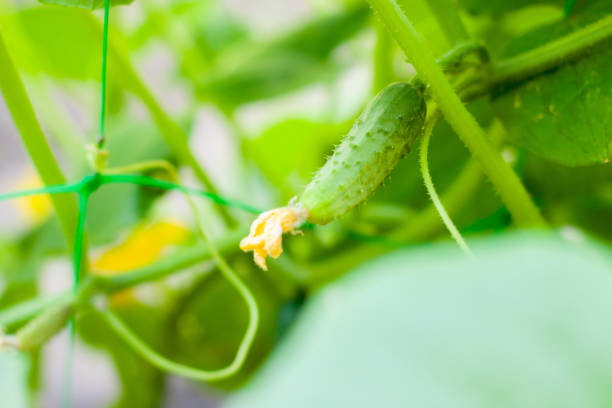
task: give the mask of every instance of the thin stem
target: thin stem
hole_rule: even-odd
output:
[[[567,35],[549,42],[541,46],[513,57],[496,62],[493,67],[493,76],[492,83],[497,84],[518,81],[542,72],[570,59],[582,54],[591,47],[611,37],[612,33],[612,15],[607,15],[596,22],[576,30]]]
[[[78,206],[79,210],[75,236],[73,255],[73,279],[72,294],[76,297],[78,293],[80,280],[83,267],[83,246],[85,225],[89,193],[81,190],[79,194]],[[76,340],[76,320],[74,314],[69,323],[69,343],[65,363],[65,371],[63,389],[63,401],[62,406],[66,408],[71,408],[72,393],[73,373],[74,347]]]
[[[74,318],[69,322],[69,343],[63,369],[64,371],[62,389],[62,407],[66,408],[70,408],[72,404],[72,392],[74,357],[74,348],[76,337],[75,323]]]
[[[103,37],[102,55],[101,74],[101,86],[100,125],[98,146],[101,150],[105,144],[105,123],[106,101],[106,90],[107,66],[108,44],[108,33],[110,0],[105,0],[104,5]]]
[[[102,174],[114,175],[130,173],[150,171],[153,170],[163,170],[167,172],[170,177],[170,179],[174,181],[178,180],[178,173],[176,168],[169,162],[165,160],[151,160],[123,166],[105,169]]]
[[[374,23],[376,31],[376,43],[374,48],[373,63],[373,72],[374,76],[373,81],[372,92],[374,95],[391,82],[395,76],[393,70],[393,63],[394,45],[393,40],[381,21],[376,20]]]
[[[486,139],[483,131],[475,119],[465,107],[431,54],[406,16],[394,0],[369,0],[373,7],[380,15],[400,46],[410,58],[418,73],[430,86],[433,98],[440,108],[447,120],[464,143],[481,164],[485,173],[496,188],[505,204],[517,223],[522,226],[540,226],[545,224],[537,208],[514,172],[497,151],[493,149]]]
[[[177,271],[191,266],[197,263],[210,260],[211,254],[208,248],[203,245],[197,245],[191,248],[181,250],[167,257],[150,265],[129,272],[124,274],[106,277],[99,280],[99,287],[106,293],[112,293],[144,283],[149,282],[163,278]],[[239,240],[248,233],[248,229],[231,231],[228,235],[222,237],[217,240],[218,250],[225,255],[229,255],[237,251]],[[4,320],[0,317],[0,323]]]
[[[0,201],[13,199],[35,195],[48,194],[78,193],[80,187],[80,183],[75,183],[73,184],[67,184],[48,186],[40,188],[22,190],[14,192],[4,194],[0,194]]]
[[[259,324],[259,310],[254,297],[248,288],[225,261],[214,244],[208,237],[208,233],[197,208],[191,197],[186,195],[195,216],[200,234],[208,249],[213,259],[226,279],[245,301],[249,312],[249,322],[247,328],[233,360],[228,366],[218,370],[207,371],[190,367],[174,362],[163,357],[148,346],[125,325],[118,316],[109,311],[101,312],[102,316],[112,329],[136,352],[153,365],[165,371],[188,378],[200,381],[215,381],[230,377],[239,371],[247,357],[256,335]]]
[[[104,311],[99,314],[112,330],[131,347],[136,352],[147,361],[161,370],[188,378],[199,381],[211,381],[224,379],[232,375],[237,372],[243,361],[243,354],[237,354],[232,364],[227,367],[220,370],[208,371],[198,369],[180,364],[167,359],[156,352],[140,339],[134,332],[130,330],[120,318],[115,314],[109,311]],[[236,368],[237,361],[240,365]]]
[[[178,271],[196,264],[210,260],[211,255],[207,247],[203,245],[197,245],[192,247],[180,250],[166,258],[144,267],[123,274],[105,277],[93,276],[88,276],[79,288],[79,292],[86,288],[88,293],[100,292],[110,294],[132,287],[164,278]],[[10,330],[51,307],[61,303],[65,303],[81,297],[81,293],[76,297],[71,289],[59,294],[42,298],[38,297],[21,302],[0,313],[0,326]],[[248,229],[233,231],[217,240],[217,245],[221,254],[230,255],[238,250],[238,242],[248,233]]]
[[[305,283],[311,289],[317,288],[339,276],[349,269],[372,257],[377,256],[397,247],[397,244],[391,247],[367,243],[358,246],[328,260],[322,261],[310,267],[310,273]],[[471,196],[481,184],[483,177],[481,167],[475,159],[470,159],[451,186],[443,195],[441,199],[449,213],[455,213],[465,206]],[[406,244],[430,238],[442,229],[443,225],[438,211],[434,205],[430,204],[427,208],[422,211],[403,226],[399,227],[387,237],[396,242],[402,242]]]
[[[398,243],[408,244],[412,242],[416,242],[433,237],[443,227],[439,213],[434,205],[430,204],[427,208],[419,213],[408,222],[394,230],[387,238],[395,244],[390,246],[368,244],[360,245],[328,260],[322,261],[310,267],[310,272],[306,284],[312,290],[334,279],[349,269],[370,258],[384,253],[396,247]],[[467,203],[482,182],[484,177],[481,166],[475,158],[470,158],[452,184],[441,197],[441,201],[446,209],[451,214],[458,213]],[[488,137],[494,145],[498,146],[503,138],[503,126],[496,120],[488,130]]]
[[[84,232],[87,212],[87,208],[89,197],[89,192],[79,192],[79,213],[75,236],[75,241],[73,255],[73,292],[76,294],[83,270],[83,262],[87,263],[87,259],[83,260],[83,248]]]
[[[169,190],[176,190],[181,192],[206,198],[218,204],[229,207],[237,208],[254,214],[258,214],[262,211],[238,200],[228,199],[211,192],[191,188],[178,184],[166,181],[138,175],[114,174],[105,174],[100,177],[103,184],[113,183],[128,184],[135,184]]]
[[[53,154],[37,119],[21,78],[15,67],[14,63],[10,57],[1,33],[0,34],[0,89],[10,113],[21,136],[22,140],[41,179],[45,185],[57,185],[65,183],[65,178]],[[58,195],[50,197],[58,217],[63,233],[68,245],[72,247],[74,240],[74,229],[76,225],[77,209],[74,198],[69,196]]]
[[[188,143],[188,139],[187,135],[179,125],[175,123],[165,111],[142,80],[132,65],[126,52],[116,45],[111,45],[110,50],[118,69],[122,74],[122,78],[125,82],[126,87],[130,88],[142,101],[147,108],[160,131],[164,139],[170,148],[182,162],[190,166],[194,174],[208,191],[217,195],[218,190],[209,178],[192,153]],[[237,224],[234,219],[225,207],[218,205],[215,207],[226,223],[229,226]]]
[[[430,10],[438,22],[440,27],[442,30],[449,45],[452,47],[460,43],[469,41],[470,37],[458,13],[456,4],[450,0],[426,0]]]
[[[35,316],[41,312],[61,303],[68,301],[73,295],[69,292],[65,292],[60,294],[46,297],[43,298],[39,297],[32,298],[17,304],[4,311],[0,312],[0,327],[10,329],[19,324]]]
[[[435,109],[430,115],[423,134],[419,152],[421,157],[419,159],[421,172],[425,186],[429,194],[433,204],[437,210],[444,224],[458,245],[467,255],[472,256],[472,252],[445,209],[443,204],[435,189],[428,165],[428,152],[430,139],[433,129],[438,121],[439,116]]]

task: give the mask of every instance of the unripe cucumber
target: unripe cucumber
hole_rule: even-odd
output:
[[[71,317],[73,308],[70,303],[56,305],[35,318],[16,333],[15,337],[19,348],[23,350],[29,350],[40,346],[56,334],[67,324]]]
[[[308,221],[318,224],[325,224],[342,215],[365,200],[386,178],[401,158],[407,154],[416,138],[422,133],[426,114],[426,105],[423,95],[414,87],[407,83],[394,83],[381,90],[368,105],[326,163],[318,172],[299,198],[299,203],[308,211]]]

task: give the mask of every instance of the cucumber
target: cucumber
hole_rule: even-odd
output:
[[[422,134],[426,115],[426,105],[423,95],[415,86],[407,83],[394,83],[385,88],[371,101],[323,167],[316,173],[314,178],[301,195],[292,199],[288,206],[264,212],[252,223],[249,235],[240,241],[240,248],[244,251],[253,251],[254,260],[262,269],[267,270],[266,257],[278,258],[282,252],[282,234],[288,232],[296,233],[296,229],[306,221],[318,224],[325,224],[342,215],[365,200],[386,178],[401,158],[405,156],[418,136]]]
[[[16,333],[15,338],[18,348],[24,350],[30,350],[39,347],[56,334],[66,325],[72,316],[73,308],[71,303],[66,303],[52,307],[31,321]]]
[[[400,159],[408,153],[417,137],[422,134],[426,113],[426,104],[423,96],[413,85],[406,83],[393,83],[380,91],[368,105],[326,163],[317,173],[298,199],[296,204],[303,207],[307,213],[307,221],[318,224],[325,224],[344,214],[368,198],[390,173]]]

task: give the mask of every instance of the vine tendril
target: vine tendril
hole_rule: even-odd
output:
[[[435,106],[431,111],[427,122],[425,128],[419,150],[419,156],[420,168],[424,183],[432,202],[439,214],[444,224],[457,244],[463,252],[470,256],[473,256],[472,252],[461,234],[446,211],[437,193],[430,173],[428,161],[428,154],[429,144],[432,132],[439,118],[439,112]]]

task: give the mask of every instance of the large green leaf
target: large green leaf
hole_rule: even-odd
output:
[[[42,3],[46,4],[73,7],[83,8],[92,10],[100,8],[104,8],[105,4],[105,0],[38,0]],[[110,7],[128,4],[134,0],[110,0]]]
[[[570,242],[552,234],[516,233],[471,243],[477,258],[469,259],[454,246],[444,244],[400,251],[366,264],[323,289],[311,298],[297,324],[273,357],[247,387],[232,398],[226,406],[231,408],[370,407],[498,407],[605,407],[612,403],[612,327],[609,323],[612,307],[612,252],[591,242]]]
[[[178,302],[172,313],[167,329],[167,336],[172,358],[187,365],[204,369],[218,369],[226,366],[232,361],[244,335],[249,319],[248,311],[243,299],[221,274],[213,272],[195,285],[194,289]],[[216,387],[233,388],[248,379],[272,348],[276,339],[277,319],[283,299],[261,275],[261,271],[254,266],[249,256],[240,255],[233,265],[254,295],[260,312],[260,323],[256,337],[244,364],[238,372],[230,378],[211,384]]]
[[[28,355],[18,353],[13,350],[0,350],[0,394],[2,397],[2,406],[9,408],[26,408],[31,406],[28,383],[28,377],[31,363]]]
[[[90,79],[99,79],[100,73],[102,36],[101,31],[101,25],[93,14],[84,10],[55,7],[25,8],[12,15],[5,16],[3,20],[3,30],[7,36],[6,42],[10,49],[12,57],[16,60],[19,68],[31,74],[45,73],[57,77],[85,80]]]
[[[494,100],[494,109],[507,128],[510,138],[516,143],[545,158],[564,165],[575,166],[605,162],[609,161],[612,138],[612,78],[612,41],[608,41],[584,53],[581,59],[544,73],[522,84],[502,91]],[[570,18],[537,29],[519,38],[509,45],[507,55],[513,55],[535,48],[591,22],[612,11],[611,5],[606,1]]]

